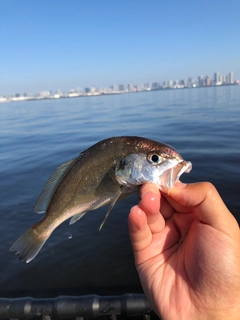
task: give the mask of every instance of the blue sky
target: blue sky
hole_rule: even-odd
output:
[[[110,0],[51,0],[0,0],[0,95],[20,93],[34,93],[47,89],[55,91],[59,88],[65,91],[78,87],[100,86],[107,87],[113,84],[130,83],[135,84],[192,77],[196,79],[198,75],[212,75],[216,70],[223,74],[233,71],[235,79],[240,77],[240,0],[203,0],[199,1],[179,0],[166,1],[158,0]]]

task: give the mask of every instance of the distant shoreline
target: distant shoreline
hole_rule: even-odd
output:
[[[191,89],[195,89],[208,88],[228,86],[236,86],[240,85],[239,81],[234,83],[229,83],[217,85],[212,85],[184,87],[162,87],[149,89],[137,90],[130,91],[128,90],[111,92],[87,93],[72,93],[59,95],[57,94],[52,95],[43,97],[39,97],[23,96],[6,98],[4,97],[0,97],[0,103],[16,102],[27,101],[34,101],[56,99],[80,98],[83,97],[94,97],[99,96],[116,95],[130,93],[148,92],[157,91],[174,90]]]

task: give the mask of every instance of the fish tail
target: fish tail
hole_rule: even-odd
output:
[[[35,258],[38,253],[46,241],[49,237],[51,233],[43,235],[44,234],[39,234],[37,233],[35,227],[39,224],[36,224],[30,228],[21,236],[17,239],[11,247],[10,250],[11,251],[18,255],[20,261],[22,261],[26,260],[26,263],[28,263]]]

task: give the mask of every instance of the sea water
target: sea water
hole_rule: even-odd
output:
[[[127,217],[129,210],[139,199],[134,195],[116,204],[100,233],[98,229],[105,215],[107,207],[90,212],[74,225],[69,226],[68,220],[55,230],[36,258],[30,264],[22,263],[8,250],[12,243],[28,228],[43,217],[32,212],[34,205],[49,176],[61,163],[78,156],[80,152],[102,139],[115,136],[128,135],[142,136],[169,144],[179,151],[185,160],[193,162],[193,170],[188,174],[183,174],[181,179],[186,182],[209,181],[215,185],[225,202],[236,218],[240,220],[240,86],[224,86],[203,88],[157,91],[65,99],[14,102],[0,104],[0,212],[1,216],[0,231],[0,297],[31,296],[51,296],[69,294],[103,293],[108,294],[128,292],[141,292],[141,288],[135,267],[127,227]]]

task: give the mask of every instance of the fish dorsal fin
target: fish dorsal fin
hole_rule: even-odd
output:
[[[120,186],[119,190],[117,192],[111,202],[108,209],[103,221],[100,226],[99,228],[99,232],[101,230],[109,215],[112,209],[118,200],[122,192],[122,187],[124,186]]]
[[[72,166],[76,161],[79,158],[75,158],[71,160],[66,162],[61,165],[54,171],[49,179],[46,184],[37,201],[34,208],[34,212],[39,213],[45,213],[53,196],[54,193],[64,177]]]
[[[78,214],[77,214],[72,217],[69,223],[69,225],[72,225],[73,224],[83,217],[87,212],[83,212]]]

